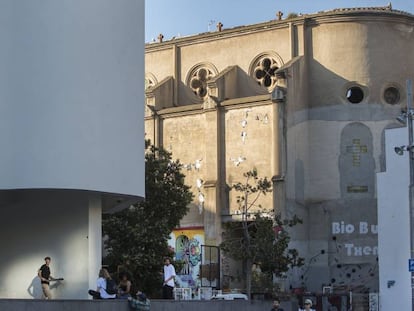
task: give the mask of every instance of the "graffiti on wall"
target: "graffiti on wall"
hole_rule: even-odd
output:
[[[201,247],[204,243],[204,231],[201,227],[200,229],[178,229],[173,231],[169,244],[174,250],[175,254],[176,270],[177,276],[176,281],[180,287],[184,287],[195,288],[200,287],[200,276],[201,254]]]
[[[362,240],[366,243],[368,242],[363,239],[357,237],[375,236],[375,238],[378,233],[378,224],[371,224],[366,221],[361,221],[357,224],[347,223],[344,221],[340,221],[338,222],[332,222],[331,232],[334,237],[344,237],[345,242],[343,244],[346,256],[377,256],[378,252],[378,248],[376,244],[376,239],[369,240],[371,245],[357,245],[358,240]],[[351,237],[351,239],[347,240],[347,237]],[[375,246],[371,244],[375,242]]]

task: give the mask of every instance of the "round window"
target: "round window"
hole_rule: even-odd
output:
[[[346,97],[349,102],[353,104],[357,104],[361,102],[364,98],[364,94],[363,89],[357,86],[354,86],[349,88],[348,89],[346,93]]]
[[[273,51],[267,51],[256,56],[251,63],[249,67],[249,75],[261,86],[265,88],[270,92],[275,88],[278,78],[277,72],[279,68],[283,66],[283,61],[279,55]]]
[[[386,103],[391,104],[389,105],[394,105],[400,102],[400,92],[398,88],[394,87],[389,87],[384,90],[384,92],[383,97]]]
[[[208,92],[207,81],[214,77],[216,73],[214,69],[208,67],[210,66],[202,64],[196,67],[192,70],[187,82],[190,88],[193,90],[194,94],[201,98],[203,98],[207,96]]]

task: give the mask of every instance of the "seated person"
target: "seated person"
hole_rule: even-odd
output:
[[[124,272],[123,272],[119,275],[120,281],[118,285],[118,298],[122,298],[126,299],[131,296],[130,292],[131,288],[131,282],[129,279],[128,273]]]
[[[112,299],[116,298],[116,293],[108,293],[107,290],[108,281],[112,282],[112,278],[110,276],[108,271],[104,268],[100,270],[98,279],[97,280],[97,287],[96,291],[94,290],[89,290],[88,292],[93,298],[94,299]]]

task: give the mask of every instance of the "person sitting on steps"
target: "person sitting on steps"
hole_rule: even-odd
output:
[[[112,279],[107,269],[103,268],[99,271],[99,276],[97,280],[97,287],[96,291],[91,289],[87,292],[94,298],[92,299],[112,299],[116,298],[116,293],[114,294],[109,294],[107,291],[107,287],[108,281]]]

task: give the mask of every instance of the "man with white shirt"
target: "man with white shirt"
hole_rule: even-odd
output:
[[[175,284],[174,280],[176,275],[174,266],[170,263],[170,259],[165,257],[164,262],[164,272],[163,293],[163,299],[173,299],[173,292]]]

